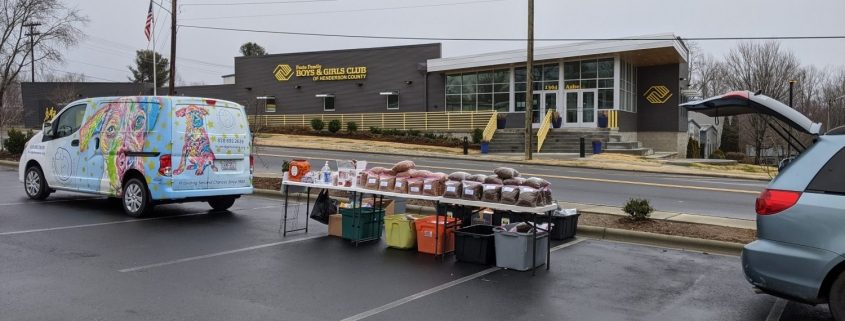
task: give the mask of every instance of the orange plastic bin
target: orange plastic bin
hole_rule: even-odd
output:
[[[440,216],[431,215],[415,221],[415,226],[417,237],[417,244],[418,252],[438,255],[444,253],[444,247],[446,252],[454,252],[455,244],[454,232],[456,228],[460,224],[460,220],[452,217]]]

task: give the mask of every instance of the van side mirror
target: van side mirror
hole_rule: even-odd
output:
[[[52,139],[54,135],[52,128],[52,122],[44,122],[42,126],[42,135],[43,139]]]

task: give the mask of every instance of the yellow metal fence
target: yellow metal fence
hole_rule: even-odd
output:
[[[251,125],[258,129],[272,127],[305,127],[310,128],[312,119],[318,118],[327,123],[333,120],[339,120],[342,125],[342,129],[346,130],[348,122],[355,122],[359,130],[367,130],[372,127],[408,130],[471,130],[477,128],[487,128],[491,120],[495,122],[495,112],[418,112],[396,113],[370,113],[348,114],[309,114],[287,115],[249,115]]]

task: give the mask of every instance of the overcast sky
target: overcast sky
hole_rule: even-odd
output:
[[[523,38],[527,35],[526,0],[277,0],[179,0],[179,24],[191,25],[317,33],[422,37]],[[802,36],[845,35],[845,0],[788,1],[784,0],[717,0],[695,1],[663,0],[585,0],[579,1],[535,0],[535,37],[540,38],[611,38],[671,32],[682,37],[759,36]],[[143,32],[149,0],[65,0],[69,6],[75,6],[91,20],[83,29],[87,36],[85,40],[67,52],[65,65],[56,68],[66,72],[84,73],[89,81],[127,81],[135,50],[149,48]],[[385,40],[262,34],[193,29],[181,27],[178,35],[177,84],[222,84],[221,75],[233,72],[234,57],[242,43],[252,41],[264,46],[269,53],[279,53],[399,45],[433,41]],[[821,68],[845,66],[845,39],[830,40],[783,40],[782,45],[795,53],[804,64],[813,64]],[[489,42],[443,41],[443,56],[447,57],[526,47],[524,42]],[[157,51],[169,56],[169,14],[155,6]],[[735,45],[735,41],[705,41],[700,44],[705,53],[721,56]],[[247,2],[286,2],[258,5],[196,5]],[[155,0],[166,7],[170,8],[170,0]],[[556,43],[538,42],[536,46],[548,46]]]

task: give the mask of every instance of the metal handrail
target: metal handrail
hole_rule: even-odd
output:
[[[608,128],[612,128],[613,129],[618,128],[618,111],[616,110],[608,110]]]
[[[497,117],[498,112],[494,111],[489,120],[484,130],[482,140],[488,142],[492,141],[494,135],[497,128]]]
[[[554,111],[550,109],[545,116],[543,121],[538,131],[537,136],[537,152],[539,153],[546,138],[551,127],[551,122],[553,117]]]

